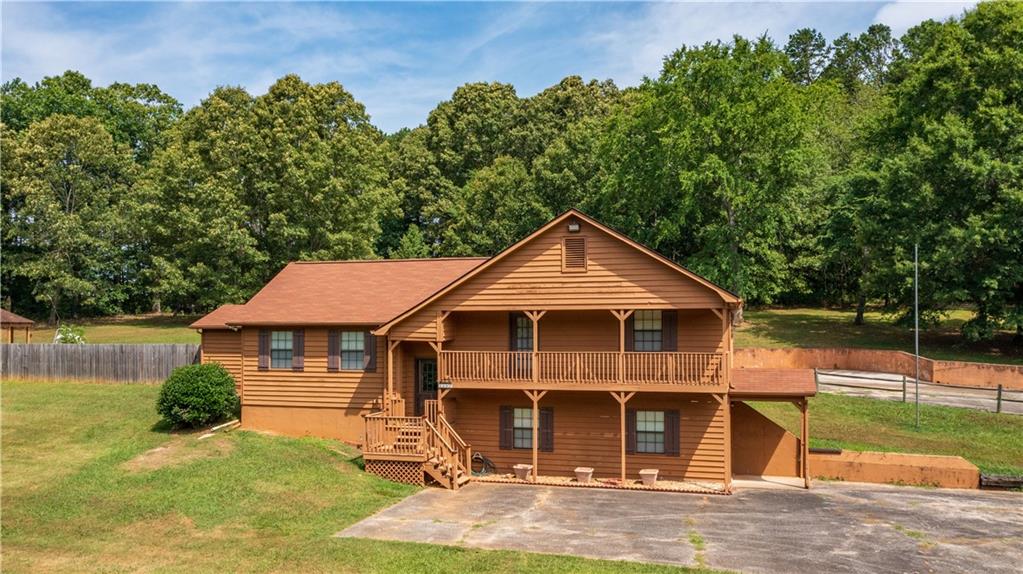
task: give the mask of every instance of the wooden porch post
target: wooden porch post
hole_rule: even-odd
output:
[[[548,391],[527,391],[523,391],[532,401],[532,445],[532,476],[533,482],[537,482],[538,472],[538,447],[539,425],[539,419],[538,402]]]
[[[438,385],[441,379],[441,375],[443,372],[443,357],[442,359],[443,344],[442,340],[435,342],[428,342],[435,352],[437,357],[437,379]],[[441,399],[440,390],[438,386],[438,399],[437,407],[439,415],[444,413],[443,401]]]
[[[613,392],[612,390],[611,395],[619,402],[620,408],[620,451],[621,457],[620,461],[621,475],[621,480],[624,484],[627,475],[626,468],[626,436],[627,432],[626,425],[626,404],[637,392]]]
[[[727,492],[731,492],[732,478],[732,455],[731,432],[731,400],[726,393],[721,395],[711,395],[717,400],[724,410],[723,416],[724,420],[724,453],[725,457],[724,462],[724,484]]]
[[[808,442],[809,438],[808,421],[808,400],[804,397],[799,406],[801,413],[801,468],[804,479],[804,487],[808,490],[810,487],[809,465],[808,461],[809,449]]]
[[[624,383],[624,360],[626,331],[625,326],[626,320],[633,314],[634,310],[611,310],[611,312],[619,321],[619,345],[618,368],[618,375],[617,379],[619,383]]]
[[[535,384],[539,381],[538,346],[539,341],[538,339],[539,333],[538,322],[546,313],[546,311],[526,311],[525,314],[532,322],[532,342],[531,369],[532,379]]]
[[[388,395],[393,395],[394,391],[394,350],[400,343],[400,341],[391,341],[388,335],[387,340],[387,389]]]
[[[32,333],[32,327],[26,327],[26,343],[31,343]]]

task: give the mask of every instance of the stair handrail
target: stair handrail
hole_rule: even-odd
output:
[[[459,452],[453,453],[459,465],[465,473],[471,475],[472,465],[472,451],[471,446],[467,443],[463,439],[446,419],[441,412],[438,416],[438,423],[449,435],[457,444],[459,448]]]

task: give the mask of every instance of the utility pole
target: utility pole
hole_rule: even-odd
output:
[[[918,242],[914,246],[914,316],[915,362],[915,425],[918,430],[920,425],[919,394],[920,359],[919,350],[919,297]]]

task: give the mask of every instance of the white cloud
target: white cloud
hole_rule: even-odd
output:
[[[977,1],[952,1],[942,2],[907,0],[903,0],[886,4],[880,8],[874,18],[874,22],[886,24],[891,28],[894,35],[901,36],[910,28],[926,20],[930,19],[941,21],[953,16],[960,16],[963,11],[976,5]]]

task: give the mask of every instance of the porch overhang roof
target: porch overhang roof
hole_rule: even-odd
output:
[[[732,368],[731,373],[731,379],[730,396],[735,397],[804,397],[813,396],[818,392],[813,369],[753,368]]]

